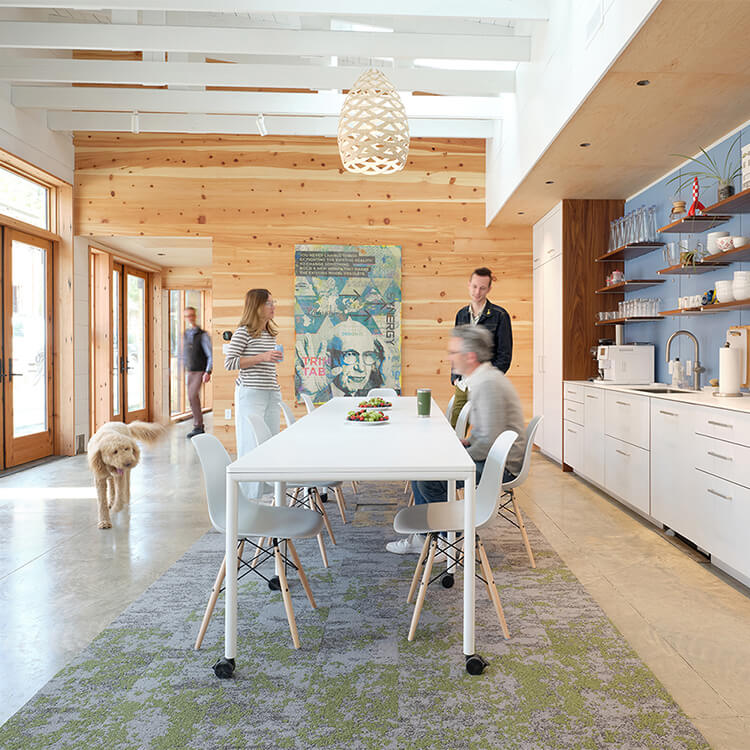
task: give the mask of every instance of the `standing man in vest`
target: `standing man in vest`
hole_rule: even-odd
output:
[[[184,317],[186,325],[183,343],[183,354],[182,358],[187,377],[187,391],[188,399],[193,415],[193,430],[187,434],[187,439],[204,433],[203,415],[200,400],[200,391],[202,383],[209,383],[212,370],[212,349],[209,335],[196,324],[197,315],[195,307],[186,307],[184,311]]]
[[[456,327],[463,325],[480,325],[487,329],[492,336],[493,348],[490,364],[505,374],[511,365],[513,342],[512,338],[511,317],[505,309],[491,302],[487,299],[492,283],[492,271],[486,267],[480,267],[473,271],[468,285],[470,304],[460,309],[456,315],[455,322]],[[454,404],[451,422],[454,426],[461,409],[467,400],[467,390],[458,373],[451,372],[451,381],[456,387]]]

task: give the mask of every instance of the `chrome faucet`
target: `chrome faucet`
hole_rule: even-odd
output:
[[[669,363],[670,359],[670,350],[672,341],[679,335],[684,335],[688,337],[692,340],[694,347],[693,390],[700,390],[701,373],[705,372],[705,368],[701,366],[699,358],[699,344],[697,339],[694,334],[686,330],[678,330],[670,335],[666,344],[666,362]]]

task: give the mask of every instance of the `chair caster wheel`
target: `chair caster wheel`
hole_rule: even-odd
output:
[[[326,492],[322,492],[324,493],[320,493],[320,496],[321,502],[326,503],[328,502],[328,493]]]
[[[281,588],[280,581],[278,576],[273,576],[268,582],[268,588],[272,591],[279,591]]]
[[[472,675],[481,675],[488,663],[483,657],[476,655],[466,656],[466,671]]]
[[[213,665],[213,670],[216,676],[221,679],[227,679],[232,677],[235,669],[235,658],[228,659],[226,658],[222,658]]]
[[[455,582],[454,575],[450,573],[445,573],[441,579],[441,583],[444,588],[449,589],[453,587]]]

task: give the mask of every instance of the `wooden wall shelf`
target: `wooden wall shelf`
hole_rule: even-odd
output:
[[[701,264],[714,265],[719,266],[734,262],[744,262],[750,260],[750,243],[737,248],[707,256],[701,261]]]
[[[720,267],[730,265],[727,263],[715,263],[711,264],[697,263],[694,265],[686,265],[688,266],[677,265],[658,270],[657,273],[661,275],[696,275],[710,272]]]
[[[698,307],[666,311],[662,312],[661,315],[709,314],[722,312],[725,311],[750,309],[750,299],[746,299],[723,303],[716,303],[709,305]]]
[[[708,207],[705,212],[709,213],[719,211],[723,213],[740,214],[750,213],[750,189],[747,189],[727,198]]]
[[[729,215],[708,215],[704,214],[695,216],[686,216],[659,229],[658,233],[702,233],[728,222],[732,217]]]
[[[665,283],[665,279],[644,279],[642,280],[630,280],[603,287],[595,291],[596,294],[620,294],[626,291],[634,291],[663,283]]]
[[[629,260],[649,253],[656,249],[663,247],[665,243],[657,242],[639,242],[627,244],[596,258],[596,262],[608,262]]]
[[[644,316],[624,318],[614,319],[602,321],[596,321],[595,325],[597,326],[615,325],[627,323],[654,321],[658,321],[663,319],[661,315],[657,316]]]

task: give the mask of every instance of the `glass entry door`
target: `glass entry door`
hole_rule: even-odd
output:
[[[4,232],[3,254],[3,356],[0,365],[0,376],[3,386],[3,404],[4,428],[2,432],[5,467],[11,467],[53,454],[52,278],[52,243],[6,228]]]
[[[128,266],[114,263],[112,273],[112,414],[114,420],[128,422],[148,419],[148,377],[149,373],[148,318],[148,279],[146,273]]]

